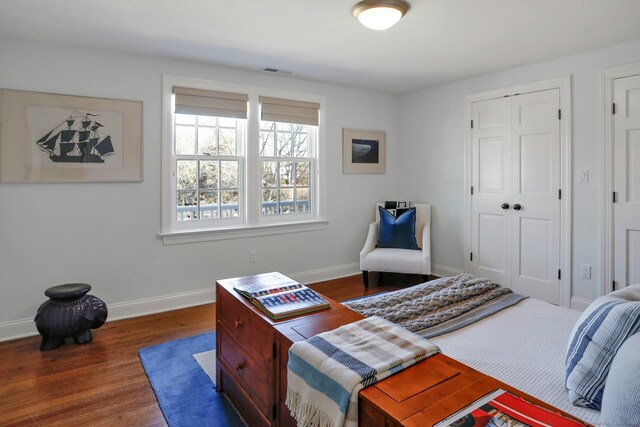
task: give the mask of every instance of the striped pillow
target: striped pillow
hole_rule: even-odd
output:
[[[566,365],[566,380],[565,385],[569,393],[569,398],[573,405],[600,410],[606,379],[613,359],[618,349],[628,337],[640,331],[640,285],[634,285],[595,300],[580,317],[572,332],[567,352]]]

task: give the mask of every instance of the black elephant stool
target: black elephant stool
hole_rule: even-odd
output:
[[[107,318],[108,312],[106,304],[100,299],[92,295],[87,295],[92,286],[81,283],[72,283],[51,287],[45,291],[45,295],[51,298],[40,306],[34,319],[38,331],[42,337],[41,351],[55,349],[65,342],[66,337],[73,337],[76,344],[84,344],[92,341],[92,335],[90,329],[96,329],[103,325]]]

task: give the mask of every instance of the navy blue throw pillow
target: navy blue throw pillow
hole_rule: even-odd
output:
[[[415,235],[416,212],[415,208],[411,208],[406,211],[397,218],[379,205],[380,227],[378,248],[398,248],[419,250],[416,240]]]

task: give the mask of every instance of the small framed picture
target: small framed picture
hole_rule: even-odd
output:
[[[372,173],[385,174],[385,131],[376,131],[352,129],[343,128],[343,173]]]

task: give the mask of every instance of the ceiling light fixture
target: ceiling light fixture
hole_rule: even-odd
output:
[[[357,18],[360,23],[368,28],[375,30],[385,30],[396,24],[406,13],[410,9],[410,4],[403,0],[363,0],[355,5],[352,10],[353,15]]]

